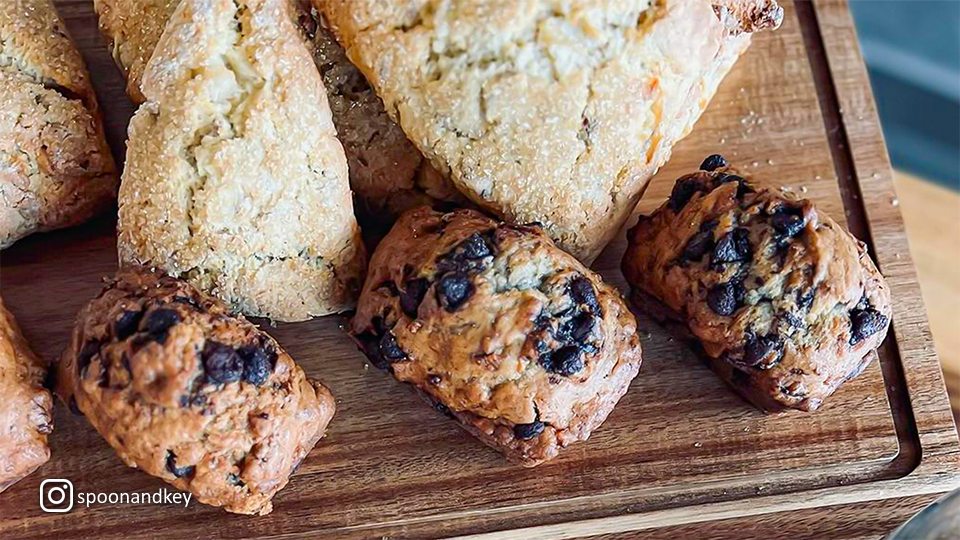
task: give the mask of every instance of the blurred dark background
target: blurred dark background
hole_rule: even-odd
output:
[[[867,64],[891,158],[895,168],[960,191],[960,0],[850,0],[849,4],[854,16],[864,57]]]

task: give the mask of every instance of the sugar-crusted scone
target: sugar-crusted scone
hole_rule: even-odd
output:
[[[120,193],[118,247],[121,263],[156,266],[222,299],[245,314],[289,321],[346,310],[354,306],[366,259],[353,209],[344,153],[335,133],[320,77],[293,22],[292,6],[284,0],[184,0],[176,11],[147,67],[141,88],[147,99],[131,120],[126,163]]]
[[[844,382],[858,375],[874,356],[873,352],[885,337],[892,312],[889,290],[864,245],[807,200],[799,200],[768,188],[760,188],[731,173],[721,155],[706,158],[699,172],[679,178],[668,201],[650,216],[642,216],[637,226],[629,232],[622,268],[632,288],[635,304],[663,321],[685,327],[700,346],[714,370],[748,400],[768,412],[788,408],[813,411]]]
[[[143,268],[125,268],[79,314],[69,344],[57,367],[57,393],[71,408],[82,413],[126,463],[194,494],[199,501],[236,513],[264,515],[272,510],[271,498],[286,485],[293,470],[321,438],[335,410],[334,399],[324,385],[307,379],[302,370],[274,339],[241,317],[231,315],[223,303],[200,292],[187,283]]]
[[[344,51],[327,28],[316,10],[306,7],[303,1],[299,3],[304,9],[301,25],[310,41],[315,61],[323,79],[339,138],[344,147],[348,161],[351,185],[360,203],[366,219],[383,224],[391,224],[403,211],[423,205],[451,203],[463,206],[468,204],[467,200],[448,179],[434,169],[386,112],[382,102],[361,73],[347,58]]]
[[[0,408],[0,492],[35,470],[49,459],[48,435],[52,432],[53,424],[51,394],[42,386],[47,372],[47,363],[32,352],[12,315],[5,307],[0,298],[0,394],[4,403]]]
[[[138,105],[146,99],[140,89],[140,84],[148,62],[157,46],[165,27],[181,0],[94,0],[94,7],[98,17],[99,27],[111,50],[112,56],[127,81],[126,91],[131,100]]]
[[[653,172],[666,161],[675,142],[686,135],[751,37],[744,30],[779,24],[783,11],[772,1],[765,11],[719,9],[706,0],[638,0],[625,2],[540,0],[316,0],[351,60],[360,67],[384,101],[386,109],[429,160],[476,204],[512,223],[540,222],[559,246],[586,262],[592,261],[629,216]],[[758,19],[733,26],[727,20],[747,12]],[[721,4],[757,3],[753,0],[727,0]]]
[[[47,231],[79,224],[111,205],[116,195],[118,180],[114,162],[104,137],[96,98],[82,59],[66,32],[66,27],[49,0],[8,0],[0,3],[0,99],[0,111],[0,250],[34,232]]]
[[[391,223],[404,210],[441,201],[465,204],[466,200],[447,179],[433,169],[385,112],[382,102],[359,71],[346,57],[343,50],[325,27],[319,14],[309,6],[307,0],[297,0],[297,21],[307,41],[315,62],[322,76],[338,137],[347,156],[350,181],[364,218],[380,223]],[[153,53],[167,23],[181,0],[95,0],[101,31],[110,43],[115,60],[127,78],[127,93],[135,103],[142,103],[145,99],[140,90],[140,83],[146,65]]]
[[[587,438],[607,417],[640,369],[641,349],[635,319],[618,292],[571,256],[556,247],[538,226],[505,225],[470,209],[444,214],[422,207],[404,214],[374,252],[351,332],[374,365],[392,372],[396,379],[412,384],[431,402],[457,420],[461,426],[514,461],[530,467],[556,456],[563,447]]]

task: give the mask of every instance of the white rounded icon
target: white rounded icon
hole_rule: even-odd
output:
[[[43,511],[49,513],[65,513],[70,511],[73,507],[73,487],[72,482],[66,479],[48,479],[41,482],[40,489],[40,506]]]

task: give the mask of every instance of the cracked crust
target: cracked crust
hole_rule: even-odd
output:
[[[507,225],[468,209],[446,214],[422,207],[403,215],[375,251],[356,315],[351,322],[351,332],[373,364],[392,372],[397,380],[412,384],[426,399],[488,445],[527,467],[555,457],[567,445],[585,439],[605,420],[640,369],[641,351],[635,320],[617,291],[571,256],[558,249],[539,227]]]
[[[131,121],[126,164],[120,194],[118,249],[121,262],[159,267],[218,297],[248,315],[293,321],[350,309],[354,305],[366,261],[348,185],[346,160],[335,132],[319,76],[294,25],[289,3],[279,0],[190,0],[180,4],[147,68],[141,87],[147,99]]]
[[[66,27],[48,0],[9,0],[0,3],[0,249],[8,247],[16,241],[30,234],[76,225],[101,212],[115,199],[118,179],[113,159],[104,137],[97,102],[82,59],[66,32]]]
[[[309,380],[280,345],[241,316],[231,316],[225,305],[183,282],[143,268],[125,268],[109,281],[103,291],[80,311],[69,344],[57,366],[57,394],[72,409],[84,415],[128,466],[138,468],[194,495],[202,502],[234,513],[267,515],[272,509],[272,497],[287,484],[290,475],[322,436],[335,411],[335,400],[323,384]]]
[[[649,179],[668,158],[673,145],[688,133],[727,72],[749,43],[749,34],[730,35],[710,4],[701,0],[666,0],[611,3],[599,0],[572,3],[555,0],[458,0],[316,0],[351,60],[360,67],[384,101],[386,109],[429,160],[477,205],[513,223],[540,222],[559,246],[586,262],[592,261],[629,216]]]
[[[873,353],[885,337],[892,313],[889,290],[866,250],[866,246],[817,209],[810,200],[799,200],[767,188],[760,188],[731,173],[725,165],[679,178],[669,201],[649,216],[644,216],[628,234],[629,245],[621,268],[632,288],[634,304],[661,321],[686,328],[716,372],[747,399],[768,412],[789,408],[813,411],[844,382],[858,375],[874,357]]]
[[[382,102],[359,71],[346,57],[343,50],[324,25],[319,14],[308,6],[306,0],[298,0],[297,21],[308,42],[308,47],[321,74],[338,136],[347,157],[351,185],[365,220],[380,224],[390,224],[405,210],[419,206],[447,202],[464,205],[468,202],[443,176],[436,172],[386,113]],[[139,88],[143,72],[159,41],[166,24],[181,0],[95,0],[101,31],[109,43],[115,60],[127,79],[127,93],[135,103],[142,103],[145,99]]]
[[[53,430],[52,402],[51,394],[42,386],[47,372],[48,364],[32,352],[12,315],[5,307],[0,298],[0,392],[4,403],[0,410],[0,492],[37,469],[49,459],[48,436]]]

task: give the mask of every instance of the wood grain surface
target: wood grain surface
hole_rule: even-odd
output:
[[[761,34],[725,82],[693,133],[674,150],[674,157],[651,184],[638,210],[647,211],[663,202],[677,176],[696,168],[705,155],[719,151],[756,179],[798,191],[838,218],[846,217],[851,230],[869,242],[895,296],[894,328],[874,364],[843,388],[816,413],[761,414],[735,396],[684,347],[656,325],[641,317],[645,365],[619,406],[589,441],[573,446],[554,461],[532,470],[513,466],[422,403],[412,392],[369,365],[345,335],[340,316],[268,328],[310,375],[325,381],[337,397],[338,411],[328,435],[305,460],[267,517],[243,517],[195,503],[188,507],[104,505],[47,515],[38,508],[38,487],[43,478],[68,478],[82,492],[154,492],[167,484],[124,466],[86,421],[57,404],[50,462],[0,496],[0,536],[7,540],[45,537],[117,539],[136,533],[152,538],[430,538],[477,534],[495,538],[571,538],[644,529],[704,530],[699,522],[746,523],[758,516],[806,514],[822,507],[893,498],[916,502],[960,483],[955,474],[960,453],[899,214],[895,205],[889,166],[845,3],[830,0],[814,4],[786,2],[785,24],[778,32]],[[113,217],[107,216],[83,227],[29,238],[3,253],[0,268],[3,297],[39,354],[53,360],[61,352],[77,309],[100,290],[100,278],[112,274],[116,264]],[[104,109],[109,136],[118,157],[132,108],[123,93],[123,84],[99,36],[89,0],[59,0],[58,6],[86,59]],[[618,266],[624,246],[622,233],[594,265],[609,281],[626,291]]]
[[[899,205],[901,209],[910,243],[910,249],[917,266],[919,281],[930,321],[932,334],[949,393],[955,419],[960,423],[960,219],[960,193],[896,170],[894,177]]]

